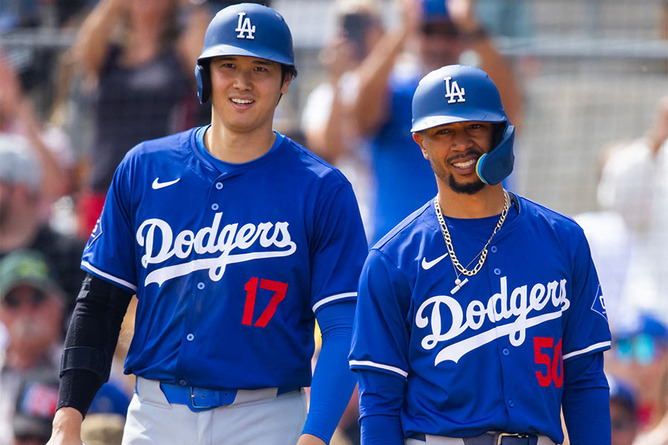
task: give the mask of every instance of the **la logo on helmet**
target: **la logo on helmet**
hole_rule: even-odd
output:
[[[452,77],[445,77],[444,79],[446,86],[446,92],[445,96],[448,100],[448,103],[453,103],[457,102],[459,103],[466,102],[464,95],[465,95],[465,89],[459,87],[457,81],[451,81]],[[457,99],[454,98],[457,97]]]
[[[256,28],[255,26],[251,24],[250,18],[246,17],[246,12],[238,12],[238,22],[237,27],[234,31],[238,32],[237,38],[242,39],[254,39],[254,35]]]

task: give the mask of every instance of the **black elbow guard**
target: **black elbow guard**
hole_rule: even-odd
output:
[[[93,372],[99,378],[100,382],[105,382],[108,378],[110,372],[111,364],[107,359],[105,351],[97,348],[82,346],[65,347],[62,357],[60,372],[61,378],[64,372],[72,370],[83,370]]]

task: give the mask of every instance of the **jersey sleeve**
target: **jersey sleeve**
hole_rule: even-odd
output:
[[[407,320],[411,294],[410,285],[398,269],[379,250],[372,250],[364,265],[360,280],[358,302],[354,324],[352,344],[349,363],[352,370],[365,369],[393,374],[404,379],[408,378],[409,362],[408,352],[410,334]]]
[[[326,195],[316,210],[316,218],[314,240],[310,248],[311,264],[311,303],[314,314],[323,305],[357,297],[357,285],[361,269],[368,250],[366,238],[357,202],[350,184],[345,182]]]
[[[609,328],[603,293],[591,255],[589,246],[582,230],[580,228],[577,238],[574,257],[572,261],[572,282],[570,306],[565,322],[564,333],[563,358],[565,360],[583,355],[606,350],[611,347],[611,334]]]
[[[132,224],[133,213],[131,209],[132,171],[131,157],[127,156],[115,172],[101,215],[85,247],[82,258],[82,268],[92,275],[118,286],[133,293],[137,290],[137,280],[135,262],[135,251],[134,232]]]

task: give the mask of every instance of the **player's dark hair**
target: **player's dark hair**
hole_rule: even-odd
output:
[[[289,75],[294,79],[297,75],[298,73],[296,67],[292,65],[281,64],[281,70],[282,74],[281,85],[285,80],[286,76]]]

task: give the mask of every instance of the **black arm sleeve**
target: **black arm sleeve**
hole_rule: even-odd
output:
[[[96,351],[102,359],[100,369],[65,365],[65,360],[61,369],[58,408],[65,407],[75,408],[85,416],[98,390],[108,379],[122,321],[133,294],[110,283],[88,274],[83,281],[65,340],[65,353],[78,350]]]

